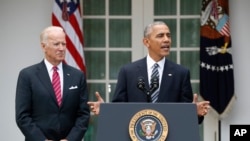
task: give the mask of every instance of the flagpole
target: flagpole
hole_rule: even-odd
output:
[[[218,141],[221,141],[221,120],[219,118],[218,123]]]

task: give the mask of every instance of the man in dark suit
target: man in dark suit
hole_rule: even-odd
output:
[[[143,42],[145,46],[148,50],[148,54],[146,57],[139,60],[123,66],[120,70],[116,87],[114,95],[112,102],[164,102],[191,102],[196,103],[197,107],[197,112],[199,119],[199,123],[201,123],[203,119],[203,116],[207,114],[209,107],[209,101],[198,102],[197,94],[193,94],[190,81],[190,75],[189,70],[182,66],[172,62],[164,57],[169,55],[170,51],[171,41],[171,35],[170,30],[164,22],[158,21],[147,26],[144,31],[144,35]],[[155,72],[152,72],[155,64],[157,64],[157,76],[156,83],[159,84],[159,88],[156,88],[157,94],[152,93],[151,95],[146,94],[145,91],[151,89],[152,80],[151,75]],[[87,102],[90,106],[91,110],[95,114],[99,114],[99,108],[100,104],[103,100],[97,91],[96,96],[99,101],[93,102]],[[140,83],[146,88],[139,87],[138,89],[138,83]],[[150,96],[154,95],[153,97]]]
[[[16,121],[18,126],[24,135],[26,141],[81,141],[88,127],[90,114],[89,107],[87,104],[88,98],[86,79],[83,72],[77,69],[63,63],[66,47],[66,35],[61,27],[51,26],[43,30],[40,36],[41,46],[45,56],[43,61],[37,64],[25,68],[20,71],[17,83],[16,94]],[[53,89],[55,85],[58,89]],[[58,82],[54,85],[53,81]],[[57,96],[54,94],[59,92]],[[57,76],[53,77],[55,73]],[[52,69],[56,66],[55,70]]]

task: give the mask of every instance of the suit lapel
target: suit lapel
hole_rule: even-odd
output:
[[[172,83],[173,79],[172,81],[173,77],[172,78],[173,74],[174,76],[173,67],[166,58],[164,66],[164,68],[162,76],[161,84],[160,85],[160,89],[158,101],[159,102],[163,99],[165,99],[170,95],[166,94],[166,92],[170,92],[169,88],[171,83]]]
[[[57,103],[55,95],[51,81],[46,67],[44,61],[42,61],[38,66],[38,72],[37,74],[39,78],[46,90],[48,90],[48,93],[52,98],[57,105]]]
[[[70,68],[71,67],[69,67],[65,64],[63,64],[63,82],[64,80],[63,85],[64,83],[63,88],[63,97],[62,106],[64,102],[69,92],[68,92],[70,87],[70,83],[71,85],[72,79],[73,79],[71,75],[72,75]]]
[[[149,89],[149,84],[148,77],[147,66],[146,57],[142,59],[138,64],[138,70],[137,71],[138,77],[140,77],[144,78],[146,88]]]

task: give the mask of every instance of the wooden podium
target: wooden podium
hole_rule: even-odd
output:
[[[191,103],[102,103],[100,109],[100,113],[98,119],[96,141],[142,141],[140,140],[149,141],[194,141],[200,141],[199,132],[199,127],[197,113],[196,109],[196,105]],[[167,122],[167,130],[166,125],[161,126],[158,122],[158,127],[166,127],[161,130],[157,130],[157,134],[162,133],[167,133],[166,139],[159,138],[155,137],[155,136],[143,139],[134,139],[136,135],[140,137],[141,133],[135,133],[134,138],[131,138],[131,134],[133,131],[131,131],[131,126],[139,125],[135,128],[135,132],[138,131],[142,132],[141,125],[135,123],[137,122],[132,120],[140,119],[139,115],[145,115],[145,113],[140,113],[140,111],[153,111],[159,112]],[[154,117],[154,115],[150,115],[146,117]],[[153,130],[150,127],[148,131]],[[150,112],[148,113],[154,113]]]

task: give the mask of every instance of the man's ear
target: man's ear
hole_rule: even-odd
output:
[[[45,51],[46,45],[46,43],[41,43],[41,47],[43,51]]]
[[[144,46],[149,47],[149,42],[148,38],[143,38],[143,42]]]

